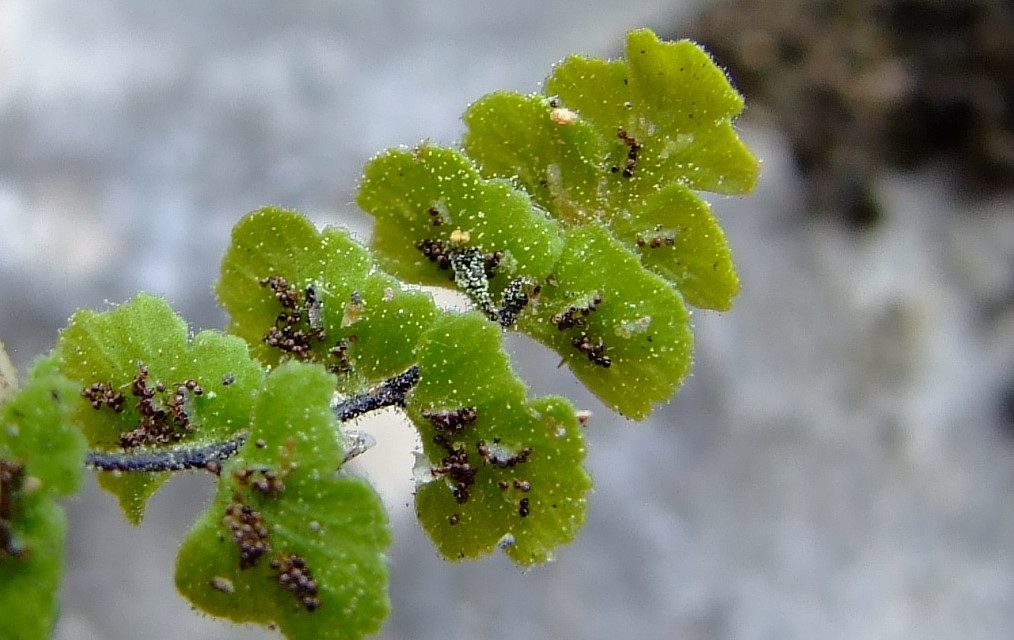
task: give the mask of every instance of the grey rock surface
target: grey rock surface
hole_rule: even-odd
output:
[[[626,424],[599,405],[542,348],[512,337],[516,363],[538,393],[562,392],[596,413],[589,429],[589,467],[597,483],[584,532],[550,564],[523,574],[502,557],[461,565],[441,561],[410,513],[412,434],[391,416],[368,424],[381,443],[355,463],[380,484],[397,528],[391,558],[393,614],[381,638],[520,638],[657,639],[1002,638],[1014,624],[1014,433],[999,404],[1014,363],[1014,226],[1010,201],[971,205],[953,200],[938,175],[886,176],[879,187],[890,211],[883,226],[859,237],[801,215],[801,191],[780,137],[745,127],[745,136],[765,162],[758,193],[746,199],[715,198],[745,284],[734,313],[695,313],[698,340],[694,375],[672,403],[643,424]],[[603,56],[618,51],[625,29],[643,25],[667,28],[693,3],[535,2],[179,2],[158,6],[122,1],[9,0],[0,5],[0,333],[20,366],[45,349],[73,309],[126,299],[139,289],[163,294],[198,328],[224,324],[209,290],[232,224],[246,211],[269,202],[300,208],[319,222],[348,224],[365,236],[370,224],[351,204],[358,171],[367,157],[386,147],[428,138],[451,143],[462,131],[458,116],[469,101],[493,89],[535,90],[553,62],[574,51]],[[177,479],[154,498],[143,526],[131,529],[92,481],[69,507],[72,530],[58,639],[271,638],[266,630],[231,625],[195,615],[172,588],[171,571],[178,542],[210,496],[210,481],[194,475]]]

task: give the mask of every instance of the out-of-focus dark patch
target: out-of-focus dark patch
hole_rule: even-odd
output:
[[[1014,377],[1010,377],[1000,390],[998,406],[999,413],[998,418],[998,422],[1006,435],[1014,441]]]
[[[728,71],[748,99],[748,115],[769,120],[788,134],[798,168],[809,182],[809,209],[860,229],[875,224],[881,215],[874,193],[875,180],[886,168],[911,169],[933,164],[944,169],[961,195],[974,198],[1009,192],[1014,184],[1014,9],[1008,0],[718,0],[688,30],[682,25],[673,36],[690,37],[702,43]]]

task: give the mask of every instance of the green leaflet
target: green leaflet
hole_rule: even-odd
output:
[[[53,630],[67,521],[56,499],[78,489],[86,446],[101,452],[171,450],[231,441],[243,443],[234,458],[207,468],[219,474],[217,496],[183,543],[176,567],[176,586],[196,607],[231,620],[272,625],[291,638],[356,639],[378,631],[388,611],[386,552],[391,535],[383,505],[366,481],[342,473],[343,445],[331,407],[334,392],[355,393],[418,364],[419,381],[404,404],[423,441],[416,506],[420,522],[442,555],[453,560],[480,557],[499,547],[521,566],[544,562],[582,526],[591,482],[584,468],[583,434],[573,406],[563,397],[529,398],[502,348],[502,326],[524,331],[560,353],[579,379],[612,409],[641,420],[680,386],[691,365],[690,315],[684,304],[727,310],[740,287],[725,235],[696,189],[736,195],[753,189],[758,165],[732,126],[744,104],[720,68],[693,42],[662,43],[647,29],[629,33],[626,62],[569,57],[546,79],[546,96],[494,93],[474,103],[466,113],[465,153],[428,144],[379,154],[367,164],[356,201],[378,219],[369,252],[344,230],[318,229],[297,212],[270,207],[249,214],[235,227],[216,291],[231,318],[228,335],[207,331],[194,336],[163,300],[144,294],[104,314],[83,310],[72,317],[51,356],[35,364],[22,391],[0,343],[0,636],[17,640],[44,639]],[[101,485],[117,496],[130,522],[140,522],[147,500],[169,473],[100,474]],[[412,282],[460,287],[486,316],[437,310],[429,294],[404,287],[380,267]]]
[[[13,640],[41,640],[50,636],[57,611],[56,597],[63,570],[63,549],[66,532],[66,517],[56,498],[76,491],[80,482],[85,445],[83,437],[71,423],[72,401],[76,396],[77,387],[56,374],[51,360],[43,360],[34,365],[24,388],[0,408],[0,611],[18,613],[3,616],[3,637]]]
[[[692,188],[731,194],[752,191],[757,173],[757,162],[735,134],[730,121],[743,109],[743,100],[730,85],[724,73],[701,48],[689,41],[661,42],[651,31],[642,29],[628,33],[626,61],[604,61],[572,56],[556,67],[545,83],[546,94],[558,96],[562,104],[592,122],[609,145],[611,165],[622,169],[614,175],[616,185],[625,185],[626,193],[646,195],[675,179]],[[642,146],[631,176],[624,181],[623,171],[630,148],[617,134],[621,127]]]
[[[26,467],[26,474],[40,482],[36,490],[52,497],[72,494],[79,489],[85,442],[70,420],[79,394],[77,387],[57,373],[55,360],[51,357],[38,359],[30,370],[25,387],[0,407],[0,446]]]
[[[720,227],[691,188],[738,194],[753,189],[758,164],[736,135],[730,121],[742,110],[742,100],[707,54],[690,42],[662,43],[651,32],[643,30],[628,35],[628,61],[606,61],[573,56],[557,66],[545,84],[548,97],[495,93],[476,101],[464,115],[468,130],[462,142],[467,153],[479,163],[484,175],[515,178],[555,218],[569,226],[596,222],[607,225],[620,239],[643,254],[645,265],[671,281],[692,305],[722,310],[730,308],[738,287],[738,279]],[[688,259],[688,251],[698,257],[707,252],[711,259]],[[650,251],[676,245],[676,250]],[[689,226],[685,219],[696,218]]]
[[[725,236],[705,201],[679,182],[672,182],[640,199],[614,205],[608,200],[617,179],[606,167],[604,144],[586,120],[561,121],[549,98],[495,92],[471,105],[464,118],[470,129],[464,139],[465,147],[488,175],[513,176],[530,190],[535,200],[568,226],[605,221],[616,236],[642,255],[642,264],[671,281],[693,306],[727,311],[740,286]]]
[[[436,241],[455,248],[472,247],[485,252],[500,251],[505,253],[498,272],[508,277],[525,276],[538,280],[548,274],[562,247],[558,224],[533,204],[527,194],[515,188],[506,180],[484,180],[471,161],[456,150],[425,144],[411,150],[392,149],[372,159],[366,166],[357,197],[358,204],[377,219],[371,244],[383,266],[397,276],[413,282],[447,285],[449,272],[442,272],[416,248],[422,241]]]
[[[101,313],[88,310],[77,311],[60,335],[56,348],[61,373],[78,383],[74,416],[93,450],[119,451],[125,448],[163,448],[183,444],[198,445],[224,440],[247,428],[253,400],[264,376],[260,365],[250,358],[246,345],[241,339],[206,330],[191,338],[186,323],[161,299],[143,293],[120,307]],[[127,475],[104,473],[99,476],[100,485],[118,497],[127,519],[136,524],[141,521],[147,499],[168,479],[168,473],[134,473]],[[191,380],[200,387],[200,394],[194,389],[177,390]],[[151,400],[146,402],[140,395],[151,392]],[[88,398],[80,396],[90,390],[92,395]]]
[[[249,437],[240,452],[223,466],[217,497],[183,542],[176,566],[176,584],[181,593],[202,610],[239,622],[274,623],[288,638],[354,639],[377,631],[388,612],[387,573],[384,553],[391,539],[385,511],[379,499],[366,482],[338,471],[343,455],[329,406],[335,379],[318,367],[290,361],[273,370],[256,404]],[[315,583],[314,588],[285,587],[300,583],[292,570],[302,562],[301,573]],[[263,553],[251,552],[244,561],[238,536],[249,551],[256,540],[267,546]],[[262,527],[265,536],[241,537],[243,524],[250,524],[252,532]],[[269,480],[266,470],[282,485],[257,485]]]
[[[697,307],[724,311],[730,309],[739,289],[739,280],[725,235],[706,202],[689,189],[677,183],[671,183],[656,194],[652,195],[628,217],[614,221],[612,229],[616,236],[640,254],[643,266],[664,277],[676,287],[688,303]]]
[[[43,640],[51,636],[57,612],[57,596],[63,571],[64,545],[67,527],[66,516],[62,508],[52,500],[42,500],[23,506],[18,518],[16,533],[21,544],[30,549],[32,553],[22,560],[6,557],[0,559],[0,611],[18,613],[4,616],[4,637],[13,640]]]
[[[579,119],[569,122],[567,113],[554,108],[551,99],[535,95],[523,96],[515,93],[497,92],[479,99],[469,107],[463,118],[468,128],[463,140],[463,148],[480,166],[485,175],[513,178],[531,194],[534,201],[566,225],[580,224],[599,219],[606,215],[608,206],[604,189],[608,174],[604,161],[606,151],[605,145],[595,128],[587,121]]]
[[[667,400],[685,377],[690,364],[692,337],[689,330],[689,317],[678,291],[640,266],[637,259],[601,227],[581,226],[560,237],[553,231],[554,251],[541,259],[557,259],[552,272],[506,269],[541,281],[542,291],[517,326],[559,352],[588,387],[613,408],[632,418],[642,419],[650,413],[653,403]],[[418,217],[429,218],[421,206],[439,193],[473,189],[480,179],[464,171],[412,173],[436,154],[440,159],[433,166],[446,167],[446,157],[465,162],[457,152],[424,146],[418,155],[397,151],[371,163],[359,202],[382,202],[388,197],[401,204],[389,210],[414,211]],[[705,207],[685,208],[671,222],[682,222],[677,229],[686,236],[682,244],[655,248],[646,243],[645,249],[676,264],[662,264],[670,276],[691,284],[691,291],[697,292],[701,259],[707,259],[708,272],[729,278],[731,263],[724,238]],[[605,297],[603,311],[592,318],[587,329],[559,331],[553,318],[575,305],[588,305],[597,293]],[[386,256],[403,256],[407,245],[419,242],[411,223],[403,221],[394,227],[403,235],[397,243],[390,234],[377,248]],[[645,224],[652,224],[659,209],[679,200],[686,192],[675,185],[648,201],[641,214]],[[371,174],[385,175],[375,164],[392,164],[383,170],[416,186],[403,186],[400,196],[378,186]],[[417,276],[420,281],[431,281],[440,276],[440,266],[421,257],[412,262],[409,276],[426,271],[430,274]],[[482,244],[481,251],[512,253],[498,244]],[[405,197],[422,192],[428,196],[408,207]],[[738,285],[733,272],[729,287],[715,290],[718,297]],[[510,215],[506,216],[507,229],[518,226]],[[458,251],[447,237],[447,252]],[[471,201],[461,195],[447,201]],[[501,219],[484,213],[483,221]],[[530,251],[538,244],[532,241],[524,247]],[[466,175],[464,187],[455,181]]]
[[[319,362],[338,375],[341,390],[356,393],[369,383],[395,374],[411,365],[414,345],[437,311],[428,293],[405,290],[396,280],[376,270],[366,250],[344,230],[329,228],[319,231],[300,213],[268,207],[244,216],[233,230],[232,243],[223,260],[216,294],[230,315],[229,331],[247,341],[252,353],[270,366],[288,358]],[[268,345],[270,331],[279,327],[294,344],[280,347]],[[283,277],[288,286],[274,289],[265,279]],[[284,307],[278,293],[292,301],[293,307]],[[290,318],[279,321],[279,313],[286,313]]]
[[[442,316],[425,336],[419,348],[420,381],[407,403],[407,410],[422,437],[426,461],[420,461],[424,472],[429,471],[434,478],[418,488],[415,505],[422,525],[444,557],[454,560],[479,557],[500,545],[515,562],[524,565],[547,561],[556,546],[570,542],[584,521],[586,497],[592,483],[581,465],[584,458],[583,438],[572,406],[564,398],[548,397],[527,401],[525,385],[513,374],[501,346],[502,334],[496,326],[476,314]]]
[[[758,163],[737,136],[731,122],[743,109],[742,99],[708,55],[692,42],[662,43],[646,29],[629,33],[626,60],[608,61],[572,56],[556,67],[544,86],[548,97],[497,92],[480,99],[465,112],[464,154],[424,144],[413,150],[391,150],[368,163],[357,202],[378,219],[373,244],[383,264],[399,276],[415,282],[448,286],[450,257],[479,249],[492,276],[489,297],[460,279],[458,283],[488,316],[511,280],[523,275],[532,304],[515,327],[557,350],[585,383],[611,407],[633,418],[646,418],[654,403],[667,400],[683,380],[690,366],[692,338],[684,302],[703,308],[728,310],[740,286],[724,232],[695,189],[739,194],[753,189]],[[506,256],[495,269],[489,268],[489,256]],[[535,207],[511,184],[526,189]]]
[[[643,419],[651,413],[654,403],[667,401],[682,382],[690,367],[693,337],[689,324],[689,314],[680,295],[660,277],[645,270],[634,256],[599,226],[587,226],[571,230],[567,235],[567,244],[551,280],[520,320],[519,328],[560,353],[580,380],[613,409],[632,419]]]
[[[267,347],[262,338],[284,308],[276,290],[261,284],[265,278],[283,276],[287,282],[282,296],[297,297],[312,285],[320,331],[316,336],[305,359],[330,364],[325,347],[347,340],[350,370],[338,372],[349,380],[342,390],[357,391],[369,381],[396,374],[418,360],[424,375],[409,404],[425,412],[462,392],[473,401],[481,394],[491,393],[487,416],[473,432],[499,451],[493,440],[503,438],[501,447],[513,439],[519,447],[532,446],[539,454],[520,477],[489,462],[480,477],[485,488],[496,488],[496,503],[459,512],[460,525],[447,538],[449,546],[438,545],[450,557],[488,552],[508,532],[519,541],[509,552],[519,563],[544,561],[553,547],[572,538],[583,519],[584,497],[588,479],[580,467],[583,451],[572,407],[564,399],[548,398],[527,403],[524,387],[510,370],[500,344],[500,329],[475,315],[460,325],[463,355],[475,361],[462,367],[475,378],[448,377],[422,354],[434,354],[434,332],[447,330],[448,322],[462,322],[439,314],[427,294],[402,291],[397,281],[377,271],[372,272],[364,251],[343,232],[329,229],[319,232],[298,213],[268,208],[248,215],[234,230],[233,243],[223,263],[219,294],[232,316],[231,330],[251,342],[251,348],[271,363],[297,357]],[[451,512],[439,507],[419,510],[424,524],[437,541],[441,536],[434,527],[447,526]],[[432,444],[433,425],[419,413],[414,414],[415,422],[425,440]],[[497,481],[531,482],[530,496],[511,486],[508,491],[500,490]],[[420,491],[420,500],[443,500],[447,491],[435,492],[436,483]],[[483,538],[470,550],[461,550],[457,540],[463,535]],[[423,158],[461,158],[458,154],[429,149]],[[521,499],[528,497],[528,510],[541,515],[524,519],[518,515]],[[446,451],[440,447],[429,450],[438,467]],[[523,199],[524,211],[545,220]],[[395,159],[415,163],[419,159],[403,154]],[[497,182],[493,192],[506,193],[504,184]],[[568,461],[568,465],[552,466],[547,460]],[[531,264],[514,260],[514,264],[528,269]],[[481,236],[482,224],[471,229]],[[495,232],[506,234],[509,226]]]

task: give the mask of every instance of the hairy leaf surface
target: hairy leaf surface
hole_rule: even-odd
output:
[[[521,183],[546,210],[567,225],[600,222],[641,255],[646,266],[671,281],[691,305],[721,310],[730,308],[739,283],[724,236],[705,203],[690,188],[740,194],[753,188],[758,164],[738,138],[730,122],[742,110],[742,100],[707,54],[691,42],[662,43],[649,31],[635,31],[628,36],[628,60],[609,61],[573,56],[556,67],[546,84],[547,97],[494,93],[472,104],[464,118],[469,128],[463,142],[466,151],[479,162],[485,176],[511,177]]]
[[[633,419],[643,419],[649,415],[655,403],[668,400],[686,376],[691,363],[693,338],[689,323],[690,318],[680,295],[666,281],[642,267],[636,256],[619,244],[608,232],[596,225],[572,229],[567,235],[567,244],[551,281],[519,321],[520,328],[561,354],[579,379],[613,409]],[[567,316],[575,320],[575,326],[567,326]],[[585,343],[583,350],[574,343]]]
[[[61,333],[56,347],[61,373],[78,383],[75,417],[92,449],[103,451],[121,451],[125,448],[141,450],[205,444],[227,439],[248,427],[254,397],[263,380],[262,366],[250,358],[247,346],[241,339],[206,330],[191,338],[186,324],[161,298],[143,294],[108,312],[78,311]],[[128,519],[136,525],[142,518],[147,499],[168,479],[168,473],[134,473],[127,475],[101,473],[99,484],[118,497]],[[110,402],[102,402],[94,409],[92,400],[81,395],[94,385],[100,385]],[[172,417],[174,403],[185,415]],[[197,385],[202,393],[186,387],[188,380]],[[150,402],[143,401],[144,390],[151,394]],[[119,412],[111,401],[119,395]],[[148,416],[153,409],[160,416]],[[174,402],[178,394],[183,402]]]
[[[557,96],[561,103],[592,122],[609,145],[611,166],[620,167],[613,177],[617,193],[645,196],[671,181],[678,181],[692,188],[723,193],[742,193],[752,190],[757,174],[757,162],[735,134],[730,122],[743,108],[743,98],[733,89],[724,73],[701,48],[689,41],[661,42],[650,30],[637,30],[627,34],[627,61],[605,61],[572,56],[556,67],[545,83],[546,94]],[[630,177],[622,175],[630,147],[617,134],[621,128],[642,146]]]
[[[450,272],[441,270],[418,250],[419,242],[437,241],[454,248],[472,247],[486,252],[501,251],[505,254],[498,271],[508,277],[524,275],[538,280],[548,274],[562,247],[558,224],[533,204],[528,195],[505,180],[482,178],[472,162],[457,150],[422,143],[412,150],[392,149],[372,159],[365,168],[357,199],[358,204],[377,219],[371,244],[383,266],[395,275],[410,281],[447,286]]]
[[[12,613],[3,617],[3,637],[15,640],[41,640],[50,636],[57,611],[56,598],[63,569],[64,542],[66,534],[66,516],[54,499],[76,491],[80,481],[85,445],[84,439],[70,421],[77,386],[55,373],[52,360],[43,360],[34,366],[23,389],[0,408],[0,611]]]
[[[612,228],[617,237],[638,253],[644,266],[672,282],[689,304],[701,308],[728,310],[739,290],[739,280],[725,234],[706,202],[689,189],[677,183],[671,183],[659,192],[648,197],[643,205],[632,211],[630,216],[615,221]]]
[[[377,631],[388,612],[386,550],[390,540],[389,527],[381,500],[364,480],[346,475],[339,470],[343,454],[329,405],[335,380],[319,367],[289,361],[272,371],[257,401],[249,437],[240,452],[223,466],[217,497],[183,542],[176,566],[176,584],[181,593],[202,610],[239,622],[274,624],[289,638],[354,639]],[[244,562],[238,536],[242,535],[244,525],[263,528],[266,551]],[[313,588],[296,589],[298,578],[290,568],[300,566],[300,574],[314,583]],[[269,478],[267,471],[280,485],[257,486]],[[234,516],[245,508],[249,522]]]
[[[396,374],[411,364],[414,345],[437,311],[429,294],[405,289],[397,281],[376,269],[368,253],[347,231],[328,227],[319,232],[301,213],[268,207],[247,215],[234,227],[231,245],[223,261],[216,293],[230,315],[229,331],[247,340],[253,354],[269,365],[290,359],[319,362],[338,375],[341,389],[348,392],[360,391],[366,384]],[[296,346],[307,344],[308,351],[268,345],[266,338],[271,330],[280,327]],[[296,307],[285,307],[266,279],[283,277]],[[278,319],[281,312],[296,318],[294,322]]]
[[[551,99],[542,96],[497,92],[483,97],[468,108],[463,118],[468,128],[463,140],[464,149],[481,167],[485,175],[511,178],[523,185],[537,203],[564,224],[571,225],[597,220],[607,215],[608,204],[604,190],[608,172],[605,166],[606,145],[592,124],[570,112],[554,107]]]
[[[524,384],[512,373],[501,345],[502,336],[498,328],[476,314],[449,315],[437,321],[419,346],[420,380],[406,407],[422,437],[426,461],[420,461],[424,477],[428,469],[432,479],[417,488],[416,507],[421,523],[443,556],[453,560],[477,558],[500,546],[516,563],[524,565],[547,561],[556,546],[570,542],[584,521],[587,493],[592,483],[581,465],[584,458],[583,438],[572,405],[565,399],[551,396],[528,401]],[[475,417],[459,427],[447,427],[453,412],[472,410]]]

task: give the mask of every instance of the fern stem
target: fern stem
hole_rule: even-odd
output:
[[[184,447],[158,451],[133,451],[113,452],[91,451],[86,454],[85,466],[104,471],[135,472],[165,472],[201,469],[216,473],[220,470],[221,463],[237,453],[247,439],[247,434],[242,433],[231,439],[191,448]],[[332,410],[340,423],[345,423],[372,411],[389,406],[404,406],[406,394],[418,383],[420,373],[418,365],[414,365],[405,371],[388,379],[366,392],[349,397],[333,405]],[[371,447],[370,439],[360,436],[354,436],[345,457],[345,462]]]
[[[246,434],[240,434],[236,438],[193,448],[181,448],[162,451],[122,452],[109,452],[91,451],[86,454],[85,462],[86,466],[105,471],[139,472],[181,471],[191,469],[203,469],[215,472],[220,463],[235,454],[246,440]]]
[[[420,372],[418,365],[414,365],[405,371],[384,381],[372,389],[364,393],[349,397],[333,405],[332,410],[339,421],[344,423],[374,410],[390,406],[404,406],[406,394],[419,382]]]

